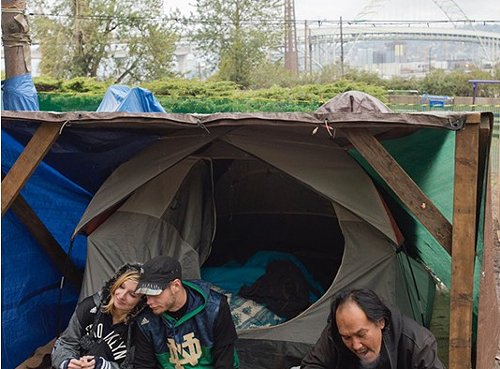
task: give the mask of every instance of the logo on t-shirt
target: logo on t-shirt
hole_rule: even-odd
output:
[[[101,342],[98,344],[105,344],[113,356],[113,360],[117,361],[126,357],[127,353],[127,346],[123,336],[121,332],[116,332],[113,328],[106,325],[102,323],[98,323],[95,328],[93,336]],[[86,327],[86,330],[89,334],[91,331],[93,326],[92,324]]]
[[[173,338],[168,338],[168,345],[170,353],[170,362],[175,365],[175,369],[184,369],[183,365],[188,364],[195,366],[202,354],[200,342],[194,335],[194,333],[189,333],[183,336],[184,341],[180,343],[176,343]]]

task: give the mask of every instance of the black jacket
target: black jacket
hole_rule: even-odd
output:
[[[390,364],[390,369],[446,369],[437,356],[437,343],[433,334],[413,320],[403,315],[395,308],[390,308],[392,314],[391,321],[383,331],[383,344],[382,349],[386,349]],[[337,331],[333,332],[332,325],[329,323],[322,333],[316,344],[301,362],[301,369],[358,369],[358,358],[343,343]]]
[[[111,369],[131,368],[133,348],[131,344],[131,334],[134,317],[138,315],[145,306],[145,298],[141,299],[128,315],[123,323],[113,326],[112,317],[101,310],[110,300],[110,290],[117,279],[128,269],[136,269],[140,271],[140,264],[126,264],[120,267],[110,280],[106,282],[101,291],[82,300],[77,306],[66,329],[56,341],[52,353],[52,367],[61,368],[66,360],[74,358],[79,358],[86,355],[99,356],[110,362]],[[103,326],[105,331],[109,331],[105,337],[101,337]]]

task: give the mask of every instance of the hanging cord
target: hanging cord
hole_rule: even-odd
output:
[[[419,310],[419,312],[421,319],[421,324],[425,326],[425,318],[422,306],[422,302],[419,290],[414,271],[413,267],[411,263],[407,248],[405,243],[403,243],[401,247],[406,257],[406,258],[411,275],[413,283],[414,284],[417,297],[417,301]],[[415,317],[415,313],[413,310],[413,306],[411,303],[412,300],[411,297],[409,290],[408,292],[411,308]]]
[[[211,133],[210,132],[206,126],[205,125],[200,119],[199,120],[198,118],[196,123],[199,128],[204,129],[207,133]]]
[[[59,337],[62,332],[62,294],[65,282],[65,276],[67,272],[69,263],[70,261],[70,254],[72,250],[73,246],[74,239],[72,238],[70,242],[70,244],[67,255],[66,256],[63,269],[63,273],[61,279],[58,300],[58,307],[57,311],[58,319],[58,326],[57,337]]]
[[[324,118],[324,119],[323,123],[316,126],[311,133],[311,135],[315,135],[318,131],[321,128],[325,128],[330,138],[332,139],[336,138],[336,129],[335,129],[330,126],[327,118]]]

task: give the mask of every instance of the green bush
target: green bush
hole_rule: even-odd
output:
[[[385,102],[387,99],[387,92],[384,88],[351,81],[341,81],[333,83],[320,85],[301,85],[290,88],[285,88],[274,86],[268,89],[241,92],[241,97],[246,97],[284,101],[288,100],[295,101],[307,101],[324,102],[344,92],[352,90],[359,90],[370,94]]]
[[[184,97],[203,97],[226,98],[231,97],[235,91],[239,91],[239,86],[233,82],[226,81],[218,82],[209,81],[205,82],[193,79],[194,80],[174,79],[164,79],[142,84],[141,86],[151,91],[156,96]]]
[[[62,87],[63,81],[64,80],[58,80],[48,77],[37,77],[33,78],[34,83],[38,92],[48,92],[55,91],[60,92]]]
[[[498,67],[493,73],[478,70],[445,72],[441,70],[433,70],[423,79],[412,78],[405,80],[398,78],[382,80],[372,73],[355,71],[346,68],[343,78],[339,78],[340,72],[337,65],[325,69],[321,72],[311,73],[303,75],[296,75],[271,64],[262,68],[254,77],[254,89],[245,89],[233,82],[225,81],[218,81],[214,78],[204,81],[175,78],[164,78],[139,85],[152,92],[168,112],[191,113],[238,112],[285,112],[289,111],[304,112],[313,112],[323,103],[343,92],[354,90],[363,91],[388,104],[388,90],[418,90],[420,94],[426,93],[439,95],[460,96],[472,96],[472,85],[467,82],[471,79],[498,79],[500,75]],[[69,80],[57,80],[39,77],[34,80],[44,110],[66,111],[73,110],[95,110],[112,81],[101,82],[91,78],[76,78]],[[477,96],[500,96],[500,84],[482,84],[478,87]],[[260,85],[267,88],[256,88]]]
[[[68,80],[60,79],[55,79],[48,77],[35,77],[33,79],[37,92],[78,93],[104,94],[110,85],[110,81],[100,82],[93,78],[79,77]]]
[[[64,81],[62,85],[61,92],[91,93],[98,94],[105,93],[109,86],[104,82],[100,82],[92,78],[81,77],[77,77],[67,81]]]

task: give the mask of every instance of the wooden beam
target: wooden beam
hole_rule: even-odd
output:
[[[454,202],[453,213],[453,252],[451,270],[450,312],[449,369],[470,369],[471,365],[473,290],[474,269],[477,221],[477,197],[479,153],[479,122],[468,118],[465,129],[456,132]]]
[[[52,260],[59,269],[65,278],[79,291],[83,280],[82,274],[76,267],[63,249],[44,224],[29,205],[22,195],[19,194],[13,202],[11,208],[12,210]]]
[[[1,213],[2,218],[14,200],[53,144],[57,138],[64,123],[42,123],[37,130],[21,154],[2,181],[1,188],[1,204],[2,206]]]
[[[367,161],[408,208],[426,228],[446,251],[451,255],[452,249],[452,227],[450,223],[433,203],[422,191],[418,186],[376,138],[372,135],[364,128],[344,128],[342,131],[356,149]]]

